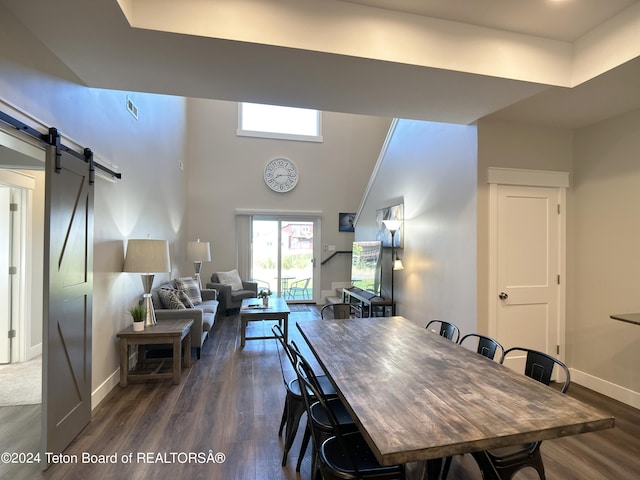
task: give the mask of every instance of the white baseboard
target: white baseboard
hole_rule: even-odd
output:
[[[120,370],[119,368],[114,372],[101,384],[92,392],[91,397],[91,410],[93,411],[106,397],[111,390],[119,384],[120,376]]]
[[[103,382],[91,393],[91,409],[92,411],[103,401],[113,388],[119,385],[120,379],[120,368],[118,368]],[[129,357],[129,365],[135,365],[137,358],[137,354],[134,349],[134,353],[131,353]]]
[[[27,356],[26,360],[30,360],[39,356],[42,355],[42,343],[40,343],[36,345],[31,347],[27,350]]]
[[[602,394],[633,407],[640,409],[640,393],[612,383],[594,376],[578,370],[570,369],[571,377],[571,381]]]

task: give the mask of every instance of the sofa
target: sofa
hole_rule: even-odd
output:
[[[183,319],[193,320],[193,325],[191,329],[191,336],[192,348],[196,348],[196,356],[200,360],[201,349],[210,331],[213,327],[219,306],[218,293],[215,289],[200,289],[197,280],[190,277],[185,277],[166,282],[151,291],[154,308],[157,321]]]
[[[231,311],[239,309],[244,298],[257,298],[258,288],[257,282],[241,280],[237,270],[233,270],[229,272],[217,272],[212,274],[211,278],[211,282],[206,284],[207,289],[214,289],[218,291],[220,306],[225,315],[229,315]]]

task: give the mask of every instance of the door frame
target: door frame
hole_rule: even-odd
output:
[[[558,295],[558,324],[556,337],[558,348],[556,355],[559,359],[564,360],[566,351],[566,230],[566,190],[569,186],[569,173],[565,172],[488,167],[487,181],[489,185],[489,248],[488,335],[495,337],[497,333],[497,314],[498,270],[497,266],[498,250],[497,240],[498,224],[498,186],[505,185],[531,187],[557,188],[559,192],[559,271],[560,279]]]
[[[318,303],[321,296],[321,270],[319,260],[321,257],[321,240],[322,221],[323,215],[321,211],[270,210],[250,209],[237,208],[235,212],[236,214],[236,243],[238,263],[238,270],[242,276],[249,277],[252,263],[251,251],[252,231],[251,233],[253,216],[267,218],[275,220],[294,221],[298,220],[303,221],[314,221],[313,276],[314,288],[313,293],[313,297],[310,301],[314,303]]]
[[[32,346],[32,322],[26,320],[31,318],[31,312],[32,302],[27,300],[27,292],[31,290],[32,256],[32,200],[35,187],[35,178],[25,173],[2,168],[0,163],[0,185],[13,191],[12,196],[19,209],[14,213],[16,222],[14,226],[13,237],[13,266],[18,267],[13,281],[15,288],[12,292],[12,321],[16,335],[13,339],[11,362],[23,362],[42,354],[42,343]]]

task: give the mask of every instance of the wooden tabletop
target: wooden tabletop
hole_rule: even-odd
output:
[[[492,448],[610,428],[614,425],[614,417],[589,406],[428,331],[421,325],[400,317],[378,317],[346,320],[298,321],[298,327],[322,367],[334,382],[338,392],[380,463],[388,465],[432,459]]]
[[[193,320],[185,319],[187,320],[162,320],[158,322],[153,326],[147,327],[143,330],[139,331],[134,331],[132,325],[117,333],[117,338],[122,338],[126,337],[131,338],[138,336],[147,336],[151,335],[155,337],[167,337],[184,336],[186,332],[193,324]]]
[[[261,298],[253,298],[243,299],[240,311],[241,316],[272,314],[282,314],[284,313],[289,314],[290,310],[286,301],[281,297],[269,297],[269,304],[267,308],[263,307]],[[254,308],[253,305],[259,305]]]
[[[610,318],[621,321],[633,324],[640,325],[640,313],[629,313],[625,314],[615,314],[610,316]]]

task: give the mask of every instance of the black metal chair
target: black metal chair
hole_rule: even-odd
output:
[[[472,333],[462,337],[459,342],[459,345],[468,344],[474,341],[476,342],[474,350],[479,354],[492,360],[496,360],[499,364],[503,362],[504,354],[504,349],[502,345],[493,338],[479,334]],[[442,472],[441,479],[446,480],[449,472],[452,460],[452,457],[447,457],[444,463],[444,467]],[[496,359],[496,354],[499,354],[497,360]]]
[[[500,480],[510,480],[516,472],[526,467],[531,467],[535,469],[542,480],[546,479],[542,457],[540,451],[541,441],[516,446],[499,448],[473,454],[482,471],[493,471]],[[570,384],[570,375],[569,370],[563,362],[543,352],[521,347],[514,347],[505,351],[504,356],[505,360],[510,354],[519,353],[526,354],[525,370],[524,374],[546,385],[550,385],[554,367],[563,372],[563,378],[559,390],[565,394]]]
[[[314,445],[315,458],[312,462],[311,479],[316,480],[405,480],[405,470],[403,465],[382,466],[378,463],[359,430],[345,432],[335,411],[330,405],[328,400],[319,389],[318,382],[308,364],[303,357],[298,357],[296,368],[300,384],[305,386],[302,391],[308,418],[317,420],[321,415],[323,421],[327,421],[330,428],[330,436],[326,439],[327,431],[318,431],[318,423],[314,421],[309,422],[312,433],[311,437]]]
[[[446,338],[456,343],[457,343],[460,337],[460,331],[458,327],[452,323],[440,320],[431,320],[426,326],[426,330],[432,330],[441,336]],[[439,324],[439,330],[436,331],[432,326],[437,327]]]
[[[503,363],[504,355],[504,348],[498,341],[490,337],[484,335],[472,333],[464,336],[460,339],[459,344],[461,345],[475,341],[476,345],[475,351],[479,354],[484,356],[492,360],[495,360],[499,363]],[[498,355],[497,360],[496,358],[497,353]]]
[[[282,362],[282,358],[280,354],[280,348],[278,347],[278,352],[283,380],[286,390],[285,403],[278,434],[281,437],[286,425],[285,440],[285,446],[282,461],[282,466],[286,465],[287,457],[296,436],[301,417],[305,410],[304,401],[297,376],[291,380],[287,380]],[[295,372],[295,360],[293,355],[286,343],[281,327],[277,324],[272,326],[272,332],[288,358],[292,367]],[[326,396],[336,396],[336,391],[329,379],[324,374],[317,377],[321,388]],[[304,450],[301,449],[300,455],[304,455]]]
[[[318,435],[313,444],[320,444],[333,434],[332,426],[324,411],[316,401],[310,408],[310,414],[307,415],[307,422],[303,439],[301,444],[300,453],[295,471],[300,472],[302,462],[310,439],[312,434]],[[323,393],[322,386],[319,378],[313,371],[293,340],[290,346],[292,353],[298,362],[304,363],[315,383],[319,385],[321,389],[320,392],[325,399],[327,405],[335,419],[337,419],[339,427],[343,433],[357,431],[357,426],[342,402],[337,396],[328,396]],[[312,472],[317,464],[317,457],[315,447],[312,451]],[[306,392],[310,394],[311,390]]]
[[[324,319],[328,318],[341,319],[345,319],[355,317],[362,318],[362,308],[358,305],[347,303],[330,303],[323,306],[321,310],[321,317]],[[332,317],[329,316],[329,312],[332,312]]]

